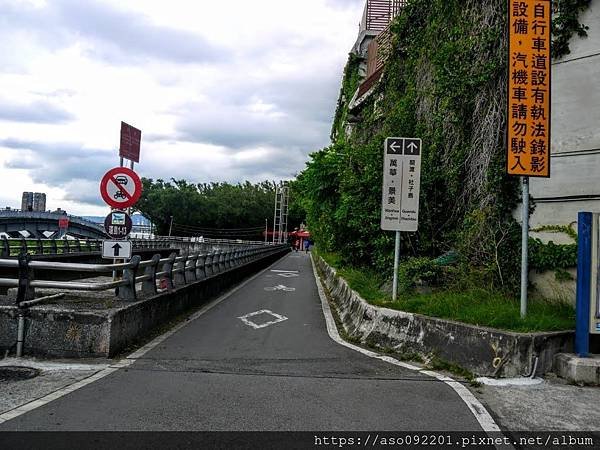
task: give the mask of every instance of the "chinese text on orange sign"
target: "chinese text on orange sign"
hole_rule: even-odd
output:
[[[514,175],[537,177],[550,177],[550,107],[551,89],[550,85],[551,59],[550,55],[551,33],[551,0],[531,0],[519,1],[509,0],[509,64],[508,97],[508,157],[507,168],[509,174]]]

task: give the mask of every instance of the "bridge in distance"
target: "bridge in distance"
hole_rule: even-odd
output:
[[[53,238],[58,237],[61,232],[59,228],[59,219],[67,217],[69,220],[69,235],[82,238],[100,239],[108,237],[107,236],[102,225],[85,219],[80,217],[66,215],[61,213],[47,212],[7,210],[0,210],[0,233],[5,233],[11,237],[18,238],[22,237],[20,231],[27,231],[32,238]]]

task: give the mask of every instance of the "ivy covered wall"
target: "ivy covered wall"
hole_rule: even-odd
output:
[[[393,234],[379,229],[384,139],[388,136],[415,136],[423,139],[420,224],[418,233],[402,233],[402,255],[436,257],[451,250],[458,251],[462,267],[483,284],[511,290],[519,283],[520,227],[510,215],[520,200],[518,179],[505,175],[506,43],[506,18],[507,2],[503,0],[413,0],[392,23],[393,49],[381,80],[367,100],[354,110],[348,111],[350,101],[359,81],[359,59],[351,54],[345,73],[332,131],[333,145],[311,155],[311,160],[296,182],[295,187],[307,212],[308,225],[318,245],[325,249],[338,252],[347,264],[373,266],[385,273],[392,268]],[[556,5],[565,24],[557,24],[555,28],[562,30],[554,38],[564,41],[563,31],[569,27],[569,33],[585,31],[565,19],[577,13],[590,1],[574,0],[559,0]],[[352,133],[345,134],[345,126],[350,115],[356,117]],[[560,51],[564,54],[569,49],[563,45]]]

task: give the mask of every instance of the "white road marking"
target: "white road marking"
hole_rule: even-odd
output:
[[[101,379],[115,372],[120,369],[132,365],[139,358],[153,349],[192,321],[197,319],[201,316],[220,303],[225,300],[237,291],[268,271],[271,267],[279,262],[279,260],[263,270],[259,272],[247,280],[206,305],[183,322],[121,360],[112,364],[108,367],[95,373],[84,379],[66,386],[51,393],[8,411],[0,414],[0,424],[34,410],[70,393]]]
[[[264,290],[267,291],[279,291],[292,292],[296,290],[296,288],[288,287],[287,287],[283,285],[276,285],[278,286],[269,287],[265,287]]]
[[[279,273],[276,275],[286,278],[299,277],[299,274],[295,273]]]
[[[538,385],[544,383],[544,380],[541,378],[527,378],[523,377],[519,378],[507,378],[499,379],[484,377],[480,377],[475,380],[480,383],[485,385],[496,386],[527,386]]]
[[[323,311],[326,321],[327,330],[330,338],[339,344],[373,358],[381,360],[389,363],[425,374],[444,382],[454,390],[467,406],[485,432],[500,432],[501,430],[489,413],[481,403],[465,386],[451,378],[434,371],[424,370],[416,366],[404,363],[388,356],[384,356],[349,343],[341,338],[338,331],[320,279],[316,270],[313,258],[311,253],[311,261],[316,284],[321,301]]]
[[[245,324],[255,329],[259,329],[264,328],[268,326],[288,320],[288,318],[284,316],[274,313],[268,310],[262,310],[247,314],[238,318],[242,320]],[[261,315],[263,314],[267,314],[275,317],[275,320],[269,321],[261,324],[257,324],[248,319],[257,315]]]
[[[271,270],[271,272],[282,273],[298,273],[298,271],[294,270]]]
[[[110,367],[110,364],[104,364],[100,363],[96,364],[86,364],[66,362],[57,362],[41,361],[31,358],[20,358],[12,357],[0,360],[0,367],[9,366],[15,366],[31,368],[46,371],[93,371],[97,372]]]

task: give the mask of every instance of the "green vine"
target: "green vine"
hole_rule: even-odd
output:
[[[351,53],[349,57],[344,71],[344,75],[333,123],[331,133],[331,138],[333,142],[339,137],[343,136],[344,132],[344,126],[347,119],[348,109],[349,104],[353,96],[359,85],[361,79],[359,71],[362,58],[355,54]]]
[[[539,272],[542,272],[550,270],[569,269],[577,266],[577,244],[556,244],[552,241],[545,243],[536,238],[530,238],[529,243],[530,263],[532,268]]]
[[[544,225],[530,230],[533,232],[559,233],[563,233],[570,237],[574,242],[577,242],[578,236],[576,231],[569,225]]]
[[[554,0],[553,10],[554,9],[552,25],[552,33],[553,37],[552,44],[552,58],[560,58],[570,53],[569,43],[573,35],[576,34],[580,37],[586,37],[589,27],[579,22],[579,15],[590,6],[591,0]]]
[[[435,279],[436,271],[429,261],[454,249],[460,256],[457,271],[474,274],[482,284],[512,291],[518,288],[520,260],[520,226],[511,216],[520,199],[518,179],[507,176],[505,150],[507,46],[506,26],[508,2],[501,0],[411,0],[391,25],[392,45],[382,78],[368,98],[358,107],[349,112],[349,104],[360,83],[361,57],[351,54],[345,71],[331,134],[333,145],[313,154],[307,167],[299,176],[295,186],[307,213],[308,224],[320,248],[338,253],[345,265],[370,266],[386,276],[392,267],[393,236],[380,230],[382,147],[386,136],[419,136],[423,142],[419,232],[402,235],[401,255],[430,259],[418,259],[403,268],[406,281],[413,284],[418,272]],[[574,33],[584,37],[587,28],[579,22],[579,14],[589,6],[589,0],[555,0],[553,55],[557,57],[569,53],[568,42]],[[537,269],[565,269],[573,266],[577,246],[564,246],[532,240],[532,257]],[[346,135],[345,126],[351,116],[354,127],[351,135]]]

